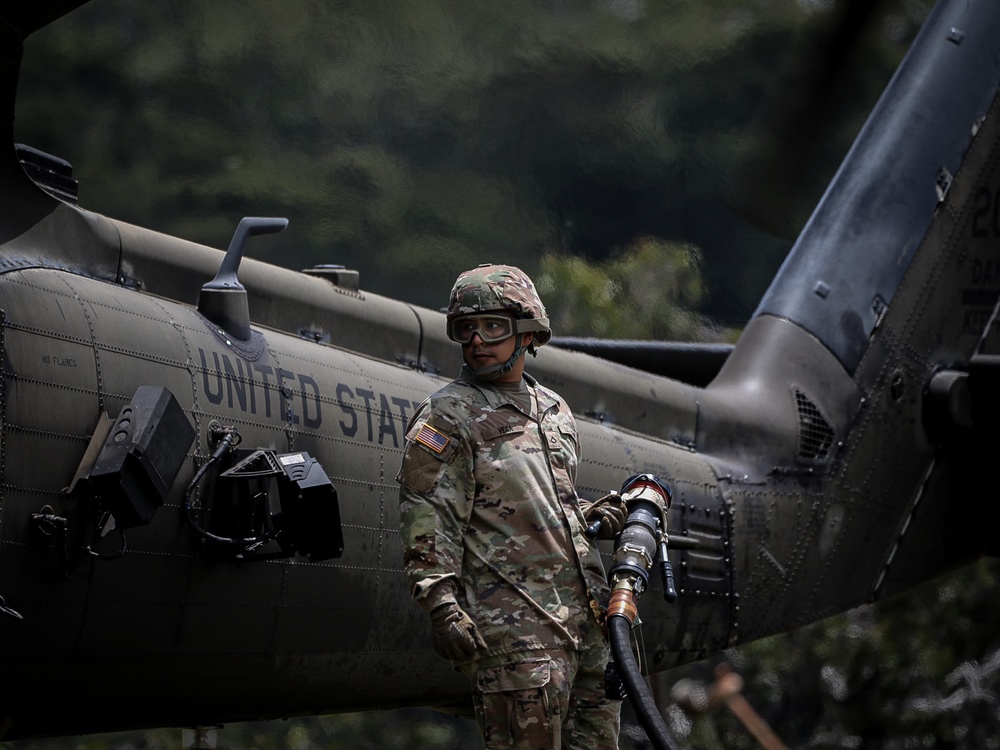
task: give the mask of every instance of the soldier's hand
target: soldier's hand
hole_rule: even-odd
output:
[[[430,612],[434,650],[442,657],[459,662],[467,661],[474,655],[477,649],[486,649],[487,647],[475,624],[458,604],[453,602],[446,602],[437,606]]]
[[[605,539],[612,539],[620,533],[625,523],[627,516],[626,507],[620,495],[613,492],[591,503],[583,502],[580,508],[589,527],[601,519],[601,524],[596,538]]]

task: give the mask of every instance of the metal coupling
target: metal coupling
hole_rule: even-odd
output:
[[[609,618],[614,615],[624,616],[631,625],[634,622],[637,615],[637,603],[631,587],[625,580],[617,584],[612,591],[609,602],[608,613]]]

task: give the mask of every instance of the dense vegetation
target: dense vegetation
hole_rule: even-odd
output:
[[[485,260],[513,262],[534,273],[547,254],[604,262],[647,238],[697,247],[704,258],[702,312],[728,325],[743,325],[924,17],[929,0],[853,3],[844,10],[830,0],[565,0],[529,3],[434,0],[175,2],[168,5],[95,0],[28,39],[18,107],[17,138],[74,163],[84,207],[223,249],[243,215],[287,215],[290,229],[251,249],[259,257],[293,268],[332,262],[360,269],[364,288],[437,308],[458,271]]]
[[[525,3],[430,0],[269,0],[155,3],[96,0],[28,40],[18,111],[17,138],[74,163],[83,207],[222,248],[242,215],[284,215],[292,221],[287,232],[250,247],[253,255],[294,269],[331,261],[360,269],[365,289],[437,308],[458,271],[485,260],[518,263],[536,277],[559,334],[690,340],[730,339],[749,314],[925,15],[928,0],[847,4],[824,0],[559,0]],[[744,694],[790,748],[998,748],[996,589],[1000,569],[992,560],[892,599],[654,678],[665,703],[679,680],[710,681],[715,664],[726,660],[745,680]],[[218,732],[219,748],[465,748],[477,743],[473,725],[425,711],[397,711],[227,726]],[[672,706],[667,715],[688,748],[753,748],[746,730],[723,708],[699,716]],[[11,750],[178,748],[180,730],[10,743]],[[623,732],[623,748],[646,746],[632,727]]]

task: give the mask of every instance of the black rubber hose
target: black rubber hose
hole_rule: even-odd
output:
[[[649,739],[657,750],[679,750],[679,746],[675,742],[662,718],[658,709],[642,676],[631,647],[630,636],[631,623],[625,615],[611,614],[608,619],[611,647],[614,661],[626,686],[628,696],[639,719]]]

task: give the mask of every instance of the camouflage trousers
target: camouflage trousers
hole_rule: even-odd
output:
[[[617,750],[621,702],[605,698],[604,675],[609,650],[605,646],[584,651],[532,651],[464,666],[462,671],[472,680],[475,711],[486,750],[504,749],[531,750],[555,749],[570,750]]]

